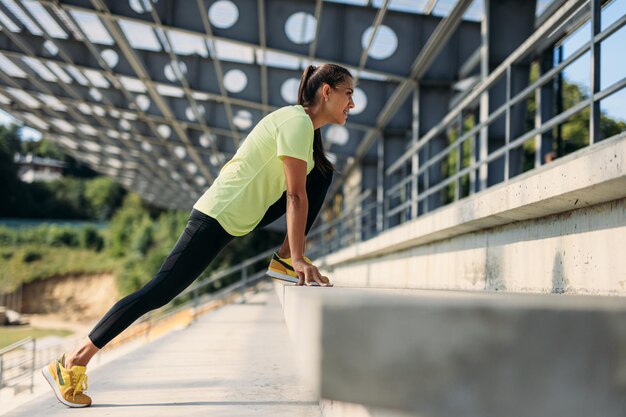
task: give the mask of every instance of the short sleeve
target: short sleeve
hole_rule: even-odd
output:
[[[314,131],[309,117],[293,117],[282,124],[278,127],[276,139],[277,141],[277,155],[281,160],[283,156],[287,156],[307,161],[312,149]]]

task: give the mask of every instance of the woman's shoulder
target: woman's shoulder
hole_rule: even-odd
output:
[[[274,119],[279,121],[283,120],[287,120],[291,118],[298,117],[303,117],[308,116],[301,105],[287,105],[289,106],[284,106],[277,109],[270,113],[269,115],[273,117]]]
[[[271,113],[273,121],[277,127],[285,125],[300,125],[304,128],[307,128],[313,125],[309,117],[306,113],[301,105],[292,105],[290,106],[285,106],[278,109]]]

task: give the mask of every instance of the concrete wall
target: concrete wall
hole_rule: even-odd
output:
[[[402,288],[481,290],[524,292],[611,295],[626,295],[626,169],[626,135],[622,134],[514,179],[510,182],[493,188],[388,231],[374,238],[317,260],[317,264],[340,286]]]

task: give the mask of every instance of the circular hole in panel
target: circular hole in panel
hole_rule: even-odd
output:
[[[118,169],[122,168],[123,165],[122,162],[117,159],[112,158],[108,158],[107,161],[107,162],[110,166]]]
[[[171,130],[170,126],[165,124],[162,124],[157,127],[157,131],[161,137],[165,138],[165,139],[169,138],[171,134]]]
[[[198,170],[197,166],[193,163],[192,164],[191,162],[186,165],[187,170],[192,174],[195,174]]]
[[[89,89],[89,94],[93,99],[97,101],[101,101],[103,97],[102,98],[102,94],[99,91],[99,90],[93,87]]]
[[[285,31],[288,38],[293,42],[297,44],[306,44],[311,42],[314,40],[316,29],[316,20],[314,16],[305,12],[297,12],[289,17],[286,21],[285,26]]]
[[[107,49],[103,51],[102,50],[101,55],[104,60],[109,67],[112,68],[116,67],[119,62],[119,57],[116,51],[115,51],[111,49]]]
[[[380,25],[372,44],[368,52],[369,56],[375,59],[382,60],[388,58],[394,54],[398,45],[398,39],[394,31],[389,27],[384,25]],[[370,27],[362,34],[361,42],[363,49],[366,49],[369,43],[371,37],[374,32],[374,27]]]
[[[232,93],[238,93],[242,91],[246,88],[248,80],[246,74],[242,71],[238,69],[234,69],[227,72],[224,76],[224,85],[227,90]]]
[[[144,141],[141,145],[144,150],[148,152],[150,152],[152,149],[151,143]]]
[[[284,100],[288,103],[296,104],[297,100],[297,97],[300,80],[295,78],[290,78],[283,82],[281,89],[281,95]]]
[[[353,100],[356,106],[350,110],[350,115],[354,115],[359,114],[363,112],[367,106],[367,96],[363,90],[358,87],[355,87],[353,95]]]
[[[129,0],[129,5],[134,12],[141,14],[146,13],[151,11],[152,9],[152,3],[157,3],[158,0]]]
[[[158,165],[164,168],[168,166],[168,165],[167,161],[163,158],[159,158],[157,162],[158,162]]]
[[[150,106],[151,102],[150,98],[146,95],[141,94],[136,97],[136,102],[141,111],[147,111]]]
[[[46,49],[51,55],[57,55],[59,51],[59,50],[55,43],[50,40],[46,40],[43,45]]]
[[[236,5],[231,0],[220,0],[211,5],[208,11],[209,20],[213,26],[223,29],[231,28],[237,21],[239,16],[239,11]]]
[[[129,130],[131,129],[131,125],[129,121],[125,119],[121,119],[119,123],[120,128],[124,130]]]
[[[213,166],[218,166],[220,162],[219,158],[215,155],[211,155],[210,157],[210,161]]]
[[[99,116],[101,116],[101,117],[106,115],[106,110],[103,108],[99,106],[94,106],[96,105],[92,106],[93,113],[94,113]]]
[[[188,120],[192,121],[196,121],[196,117],[191,106],[187,106],[185,113]],[[200,115],[204,116],[205,112],[205,108],[201,106],[197,106],[197,110]]]
[[[176,146],[174,150],[175,153],[178,158],[183,159],[186,157],[187,153],[184,147],[182,146]]]
[[[245,110],[238,110],[233,119],[234,125],[241,130],[245,130],[251,127],[253,123],[252,115],[249,111]]]
[[[204,186],[206,183],[206,181],[204,177],[198,176],[194,178],[196,182],[199,186]]]
[[[345,145],[349,139],[349,133],[348,129],[343,126],[339,125],[334,125],[330,127],[329,126],[326,136],[329,141],[334,144],[341,146]]]
[[[213,142],[214,144],[216,137],[212,134],[202,134],[199,139],[199,142],[201,146],[205,148],[209,148],[210,147]]]
[[[170,174],[170,175],[172,179],[176,180],[180,180],[181,178],[180,174],[178,172],[174,171]]]
[[[175,82],[184,76],[187,72],[187,67],[185,63],[178,61],[172,61],[164,66],[164,74],[169,81]]]

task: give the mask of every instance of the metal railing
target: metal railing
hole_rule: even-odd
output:
[[[17,391],[21,388],[28,388],[32,393],[34,382],[34,374],[33,370],[36,369],[36,339],[30,338],[26,338],[0,350],[0,392],[2,388],[13,388]]]
[[[597,85],[595,91],[591,91],[589,97],[545,121],[533,129],[513,138],[511,131],[511,109],[527,100],[532,93],[539,94],[539,90],[556,77],[567,67],[588,52],[599,47],[600,43],[626,25],[626,16],[623,16],[604,30],[596,32],[590,39],[567,58],[549,70],[517,94],[511,96],[512,66],[533,52],[537,43],[553,29],[554,25],[562,19],[569,19],[568,14],[574,14],[576,2],[572,0],[570,9],[564,6],[551,17],[497,68],[490,73],[488,77],[481,82],[435,126],[416,142],[386,170],[386,176],[396,173],[414,158],[417,159],[418,168],[385,191],[386,209],[385,215],[387,219],[414,205],[424,204],[424,212],[428,211],[428,198],[453,185],[455,190],[452,201],[459,201],[462,179],[466,177],[470,179],[469,194],[473,193],[476,188],[475,179],[479,178],[479,190],[487,188],[485,176],[480,171],[486,169],[486,165],[504,156],[504,181],[509,181],[509,167],[510,153],[529,140],[535,139],[535,154],[541,156],[542,148],[541,135],[561,124],[584,109],[596,107],[598,102],[626,86],[626,77],[601,91]],[[463,115],[474,112],[477,100],[503,78],[506,83],[506,102],[491,112],[481,121],[463,134]],[[505,118],[505,144],[491,153],[477,151],[476,147],[479,139],[484,142],[486,137],[486,129],[501,117]],[[420,177],[428,175],[428,170],[441,163],[450,153],[457,151],[455,173],[433,185],[424,180],[420,191],[419,182]],[[461,133],[454,141],[424,162],[419,160],[419,151],[429,144],[435,139],[447,133],[448,129],[453,129]],[[463,157],[463,146],[466,141],[470,141],[471,161],[467,167],[460,167],[459,163]],[[592,73],[599,70],[599,55],[591,53]],[[592,16],[599,13],[599,0],[583,2],[585,6],[592,4]],[[597,129],[590,129],[589,145],[599,140]],[[537,100],[536,119],[542,114],[541,101]],[[407,191],[407,187],[417,190],[417,197]],[[540,158],[535,157],[535,169],[541,164]]]
[[[602,89],[593,74],[599,71],[598,51],[601,43],[626,25],[626,16],[622,16],[603,30],[600,30],[599,17],[602,3],[598,0],[570,0],[545,19],[535,31],[496,68],[462,97],[454,101],[454,107],[432,128],[412,143],[401,156],[384,171],[385,176],[400,177],[392,185],[381,191],[380,179],[377,201],[364,203],[361,198],[354,207],[347,207],[339,217],[313,231],[309,236],[312,258],[330,253],[356,242],[360,242],[444,205],[452,203],[495,184],[488,185],[488,165],[500,159],[504,160],[501,184],[522,171],[510,173],[511,153],[522,148],[527,141],[533,141],[535,156],[531,167],[536,168],[549,161],[542,161],[544,135],[586,109],[590,109],[589,146],[599,141],[599,102],[626,87],[626,77]],[[518,92],[512,92],[513,67],[530,55],[539,53],[538,48],[557,28],[575,20],[580,27],[591,19],[592,32],[590,39],[560,62],[556,63]],[[584,97],[569,108],[546,117],[540,95],[566,68],[590,52],[592,87],[588,97]],[[533,95],[536,99],[535,124],[533,128],[524,127],[524,133],[513,135],[512,112],[518,106],[524,106]],[[480,110],[487,104],[482,100],[498,83],[505,83],[505,103],[490,111]],[[503,119],[504,123],[503,144],[490,152],[488,148],[488,129]],[[420,152],[446,134],[447,143],[425,161]],[[439,168],[446,162],[452,164],[446,174],[441,173],[436,180],[429,176],[433,169]],[[474,116],[474,124],[464,128],[466,116]],[[449,155],[455,156],[447,161]],[[428,201],[437,196],[437,200]]]
[[[164,306],[146,314],[129,327],[128,337],[122,336],[115,340],[116,344],[123,343],[139,336],[133,332],[133,328],[146,328],[139,335],[146,338],[150,336],[150,332],[161,322],[186,309],[191,309],[193,321],[197,318],[199,307],[214,300],[222,299],[238,292],[241,302],[245,302],[245,294],[246,288],[251,287],[266,276],[267,262],[259,268],[256,264],[266,261],[278,247],[276,247],[246,260],[239,265],[214,273],[208,278],[192,285]],[[28,389],[33,393],[34,377],[35,373],[56,357],[76,346],[82,337],[66,339],[59,343],[39,347],[35,339],[31,338],[24,339],[0,350],[0,389],[13,388],[15,393]],[[209,293],[209,287],[235,276],[235,281],[231,279],[225,287]]]

